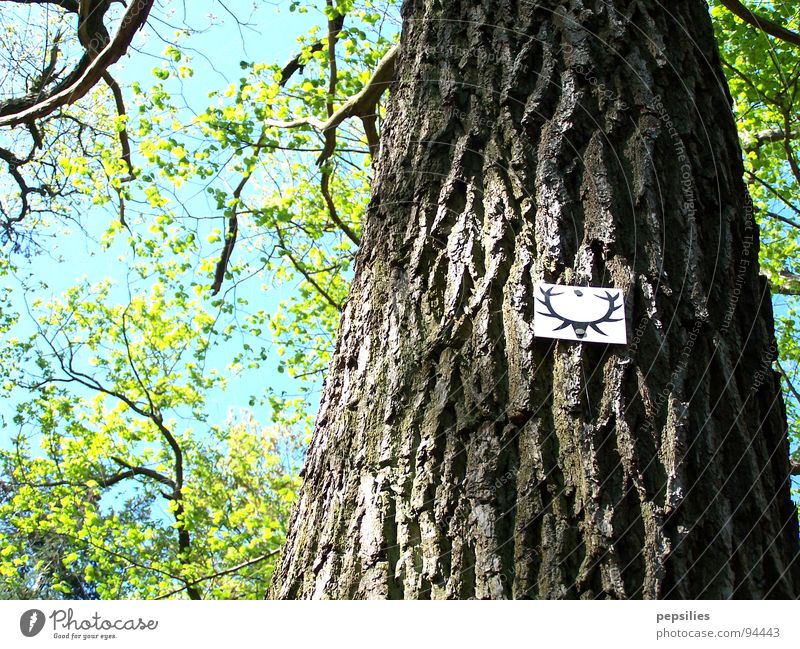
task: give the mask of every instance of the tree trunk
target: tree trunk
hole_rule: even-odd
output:
[[[355,275],[304,470],[306,477],[271,594],[283,598],[792,598],[800,595],[797,512],[790,499],[787,429],[777,375],[770,294],[757,269],[758,235],[745,186],[736,129],[705,2],[682,0],[665,4],[630,0],[553,0],[546,2],[410,0],[404,4],[401,52]],[[535,281],[623,288],[626,300],[628,345],[605,345],[534,338],[533,323]]]

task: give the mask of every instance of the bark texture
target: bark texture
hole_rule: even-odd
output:
[[[757,230],[742,178],[741,153],[706,5],[703,1],[555,0],[551,2],[408,0],[404,6],[401,51],[358,263],[305,468],[305,481],[271,595],[285,598],[796,598],[799,594],[797,513],[791,502],[785,411],[771,361],[775,353],[770,295],[757,273]],[[580,344],[533,337],[534,284],[537,280],[623,288],[627,300],[629,345]]]

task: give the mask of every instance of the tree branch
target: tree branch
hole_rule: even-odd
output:
[[[750,182],[757,182],[776,198],[778,199],[791,210],[800,217],[800,209],[796,206],[786,197],[774,187],[751,171],[745,170],[746,175],[750,178]]]
[[[792,131],[791,126],[791,118],[789,112],[785,110],[784,115],[784,131],[783,146],[786,157],[793,175],[798,183],[800,183],[800,166],[798,163],[793,150],[790,135]]]
[[[251,167],[243,176],[233,193],[234,203],[228,221],[228,231],[225,236],[225,242],[219,259],[216,266],[214,281],[211,287],[212,295],[216,295],[221,288],[224,278],[238,235],[238,212],[241,199],[241,195],[252,175],[254,167]],[[263,128],[255,147],[256,150],[259,154],[266,140],[266,128]]]
[[[96,56],[88,49],[72,73],[42,98],[37,95],[32,95],[7,101],[0,105],[0,126],[11,126],[48,115],[58,108],[78,101],[102,78],[107,69],[125,54],[136,32],[143,27],[155,0],[132,0],[113,39]]]
[[[150,478],[173,489],[175,486],[174,482],[162,474],[154,470],[144,467],[133,466],[116,457],[110,459],[127,470],[119,472],[107,477],[93,477],[88,480],[93,481],[101,488],[107,488],[115,485],[123,481],[137,476],[141,476]],[[68,480],[56,480],[44,482],[36,483],[22,481],[19,483],[36,488],[53,488],[61,486],[66,486],[74,488],[90,489],[85,482],[79,482]]]
[[[372,77],[360,92],[349,99],[324,122],[313,116],[304,117],[289,121],[271,120],[265,120],[266,126],[289,129],[305,126],[311,126],[323,134],[337,127],[347,118],[373,114],[378,100],[383,93],[394,80],[395,64],[399,46],[395,45],[390,48],[379,63]],[[320,165],[334,153],[326,137],[325,146],[316,163]]]
[[[50,60],[44,68],[41,74],[30,86],[29,94],[33,94],[38,95],[42,93],[45,87],[51,80],[55,72],[58,61],[58,57],[60,52],[59,43],[61,34],[57,33],[54,38],[54,41],[50,51]]]
[[[252,559],[248,560],[230,568],[190,581],[184,586],[162,595],[157,596],[155,599],[165,599],[182,591],[195,586],[205,581],[230,574],[238,571],[244,568],[266,560],[278,554],[281,550],[277,549],[268,553]]]
[[[329,215],[331,219],[353,243],[360,246],[360,239],[351,228],[340,219],[331,195],[329,186],[331,173],[329,169],[323,168],[321,174],[321,191],[327,207]]]
[[[325,300],[338,311],[342,312],[342,306],[320,285],[294,256],[288,247],[279,224],[275,221],[275,230],[278,236],[281,251],[286,255],[294,267]]]
[[[793,45],[800,46],[800,34],[785,28],[769,19],[755,13],[737,0],[720,0],[720,3],[724,6],[732,13],[747,23],[755,27],[768,34]]]
[[[38,187],[30,187],[20,171],[20,167],[30,161],[32,156],[33,152],[25,159],[20,159],[11,152],[4,148],[0,147],[0,160],[6,162],[9,172],[19,188],[20,198],[20,206],[19,213],[13,217],[7,217],[2,225],[6,232],[6,236],[10,236],[10,232],[14,224],[23,221],[29,210],[29,205],[28,196],[31,194],[46,195],[52,193],[52,189],[46,186]]]
[[[795,228],[800,229],[800,222],[794,220],[771,211],[766,211],[767,216],[785,223]]]
[[[58,6],[70,13],[78,13],[79,9],[79,4],[78,0],[0,0],[4,2],[10,2],[18,4],[39,5],[53,5]]]
[[[182,499],[182,490],[184,478],[183,457],[183,451],[173,434],[164,424],[160,410],[155,406],[149,391],[140,377],[133,358],[130,344],[127,336],[126,319],[128,305],[122,315],[122,322],[121,331],[129,363],[135,378],[145,395],[150,409],[149,416],[150,420],[154,422],[172,451],[174,464],[174,481],[172,481],[172,499],[175,503],[175,511],[174,516],[177,523],[178,539],[178,554],[180,562],[185,565],[189,563],[189,554],[191,543],[191,538],[183,518],[185,510]],[[201,599],[199,591],[191,587],[186,587],[191,599]]]
[[[184,477],[183,466],[183,452],[176,438],[163,422],[163,416],[153,401],[149,391],[138,373],[127,334],[126,319],[129,304],[123,312],[121,320],[121,332],[131,370],[148,403],[148,410],[123,393],[103,386],[97,379],[73,368],[74,354],[71,341],[67,340],[67,359],[63,358],[66,352],[58,350],[53,342],[44,334],[44,340],[53,352],[66,379],[49,377],[42,383],[55,382],[69,382],[74,381],[87,388],[118,399],[136,413],[150,420],[157,428],[173,452],[175,479],[169,478],[144,467],[133,467],[117,457],[111,459],[128,470],[105,479],[106,486],[136,475],[143,475],[172,487],[171,497],[166,496],[175,502],[174,517],[177,523],[178,541],[178,557],[181,564],[185,566],[190,564],[191,538],[184,519],[185,509],[182,500],[182,490]],[[201,599],[200,593],[185,580],[180,580],[187,584],[186,589],[192,599]]]
[[[362,115],[361,119],[368,145],[371,158],[373,164],[376,161],[379,149],[379,135],[376,127],[377,117],[377,113],[373,112],[372,114]]]
[[[757,133],[752,137],[743,142],[743,147],[745,151],[756,151],[764,144],[784,141],[786,139],[794,140],[800,138],[800,129],[792,129],[787,136],[784,130],[780,128],[766,129]]]
[[[142,569],[158,573],[181,582],[180,578],[174,575],[169,572],[151,565],[142,564],[127,556],[114,550],[105,547],[96,543],[91,540],[84,539],[64,532],[57,532],[56,535],[78,542],[120,559],[133,566]]]
[[[305,52],[300,52],[286,63],[282,69],[279,84],[282,88],[297,71],[302,71],[305,64],[300,62]],[[342,29],[345,15],[337,15],[333,20],[329,21],[329,34],[334,31],[337,35]],[[308,47],[308,52],[313,54],[322,50],[325,45],[322,41],[317,41]]]
[[[106,485],[101,483],[101,486],[110,486],[123,479],[136,476],[144,476],[156,481],[169,487],[173,490],[175,489],[175,482],[166,476],[154,470],[144,467],[132,466],[121,459],[117,457],[111,457],[112,461],[129,470],[115,475],[105,481]]]
[[[775,360],[776,364],[780,372],[784,378],[787,384],[788,389],[797,401],[800,402],[800,394],[793,384],[788,374],[779,361]]]
[[[122,179],[122,183],[136,178],[131,158],[131,149],[127,129],[124,124],[118,135],[122,153],[121,158],[126,164],[128,171],[128,176]],[[113,94],[118,115],[122,117],[126,116],[126,109],[121,89],[110,73],[106,71],[102,77],[111,90]]]
[[[286,84],[294,73],[300,71],[304,68],[304,64],[301,62],[304,52],[297,53],[298,54],[285,64],[281,71],[281,78],[279,84],[282,88]],[[323,50],[323,44],[321,40],[311,45],[308,50],[311,54]]]

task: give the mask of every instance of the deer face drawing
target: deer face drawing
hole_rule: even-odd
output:
[[[624,322],[624,312],[621,292],[616,289],[609,290],[601,288],[562,286],[539,284],[536,288],[536,314],[551,319],[546,337],[558,337],[573,338],[567,335],[560,336],[555,333],[571,327],[576,340],[589,339],[596,342],[624,342],[625,332],[623,323],[622,328],[623,341],[619,341],[619,331],[612,332],[608,326],[602,327],[610,323]],[[589,334],[594,331],[598,336]]]

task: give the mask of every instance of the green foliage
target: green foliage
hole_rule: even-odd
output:
[[[19,358],[28,357],[38,369],[10,379],[4,389],[25,388],[29,398],[18,403],[13,423],[17,431],[10,449],[0,451],[4,478],[0,516],[0,569],[6,594],[37,597],[78,596],[154,598],[183,593],[183,587],[197,580],[203,597],[263,597],[276,552],[285,534],[285,524],[297,484],[298,441],[292,431],[275,426],[262,429],[251,417],[221,426],[206,424],[205,399],[212,391],[224,389],[225,381],[218,371],[206,369],[208,345],[204,341],[214,322],[198,300],[168,294],[159,281],[131,297],[123,309],[107,280],[94,285],[86,282],[71,287],[61,299],[33,303],[30,310],[40,329],[25,343],[17,342]],[[180,547],[178,531],[187,531],[186,548]],[[242,564],[245,568],[216,577],[211,576]]]
[[[361,89],[390,44],[384,11],[351,3],[336,3],[334,13],[348,11],[347,24],[337,38],[337,75],[334,94],[330,96],[330,67],[325,26],[315,26],[298,39],[298,62],[303,68],[287,79],[281,78],[282,65],[241,62],[242,77],[223,90],[210,93],[213,104],[187,121],[181,121],[181,109],[173,103],[168,84],[191,74],[192,61],[187,54],[171,46],[163,66],[156,71],[157,82],[145,90],[142,84],[134,85],[139,113],[133,123],[148,170],[132,188],[145,192],[152,206],[170,210],[172,203],[166,194],[189,186],[208,195],[208,202],[222,218],[214,225],[203,227],[198,240],[203,246],[198,271],[209,279],[202,290],[207,291],[223,246],[230,235],[225,219],[237,218],[237,249],[225,275],[229,287],[254,275],[268,278],[270,287],[290,293],[271,314],[260,308],[237,321],[237,330],[259,337],[268,332],[280,358],[276,370],[301,379],[293,397],[268,388],[266,394],[254,395],[250,405],[269,402],[275,420],[291,426],[303,422],[309,430],[316,392],[329,361],[340,310],[346,297],[363,211],[369,198],[371,171],[367,143],[359,124],[346,122],[338,130],[339,147],[322,170],[316,163],[325,138],[310,127],[291,129],[261,127],[264,121],[312,116],[325,121],[329,103],[335,108]],[[327,203],[321,186],[323,172],[330,174],[329,191],[333,212]],[[293,4],[293,11],[315,10],[314,5]],[[320,8],[326,15],[333,10],[324,4]]]
[[[735,17],[718,2],[713,2],[712,10],[720,51],[734,102],[735,114],[744,152],[745,176],[754,204],[761,237],[760,263],[762,271],[768,278],[775,294],[776,329],[780,358],[777,366],[783,377],[791,439],[795,448],[800,444],[800,406],[797,388],[800,384],[800,349],[797,344],[797,316],[800,309],[800,172],[795,151],[800,140],[800,49],[796,46],[768,36]],[[800,18],[793,0],[782,0],[759,6],[759,14],[796,32],[800,29]]]
[[[261,429],[251,420],[213,429],[201,441],[188,435],[181,438],[188,463],[182,502],[185,510],[180,522],[174,520],[175,506],[155,484],[145,478],[111,489],[102,489],[99,483],[121,470],[98,456],[105,448],[125,450],[147,466],[166,468],[157,461],[161,450],[142,442],[141,453],[132,453],[130,444],[116,432],[92,433],[76,420],[88,414],[75,412],[75,417],[42,433],[38,452],[20,435],[15,440],[14,451],[0,454],[5,476],[0,511],[5,522],[0,526],[0,593],[5,597],[152,598],[184,595],[186,583],[195,583],[204,598],[261,598],[267,590],[276,552],[284,539],[287,516],[297,487],[296,473],[282,463],[294,448],[290,439],[275,429]],[[176,529],[181,523],[191,532],[191,543],[184,557],[176,551]],[[68,402],[63,393],[47,391],[43,396],[63,410]],[[91,443],[93,460],[86,458],[81,449]],[[55,414],[48,410],[39,413],[43,421]]]

